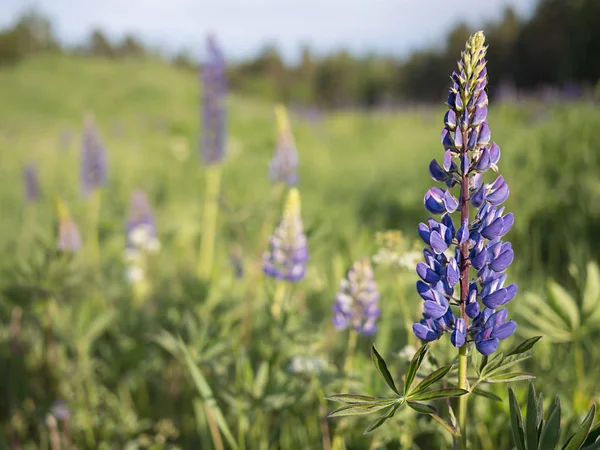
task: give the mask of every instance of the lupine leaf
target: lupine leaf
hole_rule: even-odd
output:
[[[420,413],[427,414],[438,414],[438,412],[436,408],[430,405],[425,404],[412,401],[407,401],[407,405],[414,410]]]
[[[453,367],[450,365],[448,366],[444,366],[440,368],[433,372],[422,380],[409,394],[410,395],[418,393],[426,390],[430,386],[444,377],[449,371]]]
[[[521,354],[526,352],[535,346],[537,343],[543,336],[534,336],[534,337],[527,339],[520,344],[512,350],[506,355],[508,357],[514,355]]]
[[[537,417],[537,402],[535,388],[532,382],[530,380],[529,384],[527,404],[527,409],[525,421],[525,430],[526,446],[528,450],[534,450],[538,448],[538,440]]]
[[[442,389],[423,392],[407,397],[407,400],[416,401],[429,400],[439,398],[454,397],[464,395],[470,393],[467,390],[459,388],[444,388]]]
[[[582,448],[582,450],[599,450],[600,448],[600,440],[599,440],[595,442]]]
[[[369,427],[365,430],[364,434],[366,434],[378,428],[382,425],[389,419],[394,416],[397,410],[401,405],[401,403],[395,403],[390,409],[387,414],[384,415],[378,418],[376,421],[369,425]]]
[[[388,402],[392,401],[397,401],[397,399],[393,398],[375,397],[357,394],[334,394],[325,398],[328,400],[334,401],[347,404],[370,403]]]
[[[590,262],[587,266],[587,272],[586,283],[583,295],[582,307],[582,311],[585,316],[589,315],[597,306],[600,299],[600,271],[596,263]]]
[[[482,356],[479,352],[475,351],[476,352],[471,352],[471,361],[470,365],[475,368],[475,370],[478,376],[480,373],[480,366],[482,362]]]
[[[600,436],[600,424],[599,422],[596,426],[592,428],[586,439],[584,443],[584,447],[593,444]]]
[[[557,396],[555,402],[551,407],[546,421],[542,429],[539,444],[539,449],[550,450],[556,448],[560,434],[560,423],[561,409],[559,400]]]
[[[478,372],[481,373],[484,369],[488,362],[488,356],[482,356],[481,359],[478,369]],[[475,353],[477,353],[476,351]]]
[[[372,347],[372,359],[375,366],[380,375],[387,385],[396,393],[399,395],[401,395],[396,387],[392,377],[386,364],[385,361],[377,351],[374,345]]]
[[[572,336],[570,332],[562,329],[556,328],[542,318],[531,316],[537,314],[535,311],[524,308],[521,313],[524,317],[526,316],[529,323],[519,323],[519,329],[522,334],[537,334],[542,333],[549,341],[557,343],[566,343],[572,341]]]
[[[482,378],[486,378],[495,376],[503,372],[507,369],[515,365],[532,357],[534,354],[528,353],[526,354],[519,354],[506,357],[504,359],[499,366],[495,369],[488,372],[484,375],[482,373]]]
[[[565,318],[570,325],[571,330],[576,330],[580,324],[580,319],[578,307],[576,302],[570,294],[560,285],[551,279],[548,283],[548,297],[555,310]]]
[[[430,416],[438,422],[448,430],[454,437],[458,437],[460,436],[460,432],[453,426],[445,421],[444,419],[439,416],[435,414],[430,414]]]
[[[508,388],[509,396],[509,403],[513,436],[517,449],[518,450],[526,450],[523,426],[523,422],[519,405],[512,389],[509,384]]]
[[[564,318],[554,310],[552,306],[548,302],[536,294],[528,293],[525,297],[524,305],[525,309],[529,309],[528,314],[524,315],[529,322],[536,325],[541,330],[543,330],[542,326],[550,327],[554,327],[561,331],[570,332],[569,321]],[[544,332],[545,335],[550,333]]]
[[[518,381],[522,380],[526,380],[535,378],[535,376],[531,374],[524,372],[513,372],[511,373],[501,374],[495,375],[491,377],[486,378],[486,381],[490,383],[498,383]]]
[[[492,371],[500,365],[504,357],[503,353],[497,353],[499,354],[495,355],[493,359],[488,362],[481,372],[481,377],[479,378],[485,378],[486,374],[490,373]]]
[[[567,441],[561,450],[579,450],[586,439],[590,431],[591,426],[594,418],[596,409],[595,404],[592,404],[592,406],[578,429]]]
[[[488,391],[483,390],[479,388],[474,388],[476,389],[471,390],[471,393],[475,395],[481,396],[495,401],[503,401],[500,397],[493,393]]]
[[[368,414],[389,407],[398,401],[395,399],[388,402],[360,403],[348,404],[340,407],[330,413],[329,413],[327,417],[335,417],[357,415]]]
[[[404,388],[404,392],[406,393],[410,391],[410,388],[426,354],[428,350],[428,344],[423,344],[417,351],[413,357],[408,367],[405,379]]]

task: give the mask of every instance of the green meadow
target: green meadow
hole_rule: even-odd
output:
[[[375,265],[375,277],[381,292],[381,316],[377,333],[372,338],[359,337],[355,351],[348,351],[348,331],[336,331],[331,322],[333,301],[340,282],[353,260],[378,253],[377,232],[400,230],[404,252],[420,246],[416,225],[427,218],[422,195],[434,184],[427,170],[430,160],[444,156],[440,140],[445,105],[367,111],[349,110],[308,114],[287,105],[300,160],[298,185],[310,255],[307,276],[288,293],[289,314],[279,321],[269,315],[276,285],[260,271],[266,233],[273,230],[282,210],[285,191],[269,181],[266,171],[276,145],[277,131],[272,103],[231,94],[228,100],[227,154],[223,170],[215,256],[210,282],[200,281],[197,274],[205,191],[205,170],[199,158],[200,114],[199,76],[155,61],[89,59],[43,55],[0,70],[0,449],[331,449],[374,449],[451,448],[451,440],[438,423],[405,407],[374,433],[362,435],[372,417],[326,419],[336,405],[324,397],[344,391],[384,396],[389,394],[370,361],[370,347],[374,343],[399,380],[407,366],[406,345],[419,346],[409,327],[420,317],[422,301],[413,287],[418,278],[413,269]],[[508,309],[518,322],[516,336],[500,344],[505,350],[538,333],[546,336],[521,368],[536,374],[535,387],[549,399],[559,394],[564,403],[563,430],[573,431],[591,404],[599,401],[600,322],[581,305],[586,294],[600,304],[600,284],[590,263],[600,256],[600,108],[594,103],[496,103],[492,97],[489,120],[493,139],[502,149],[500,169],[512,191],[505,208],[515,214],[515,225],[508,235],[516,255],[508,277],[519,285],[519,293]],[[155,214],[161,249],[149,259],[147,293],[140,299],[125,278],[125,228],[131,192],[142,188],[148,195]],[[89,204],[80,195],[79,160],[84,114],[93,112],[108,153],[108,183],[102,191],[99,219],[95,230],[89,228]],[[513,449],[506,388],[502,383],[485,388],[504,400],[500,402],[472,395],[470,440],[480,449]],[[84,242],[97,232],[100,246],[100,260],[92,263],[84,251],[69,256],[56,252],[57,196],[67,204]],[[23,166],[33,162],[38,168],[42,196],[35,203],[24,200]],[[49,419],[58,400],[67,402],[69,419]],[[438,357],[452,347],[445,337],[432,345]],[[564,301],[575,306],[577,321],[559,311]],[[511,384],[524,404],[527,382],[516,382]],[[236,277],[232,260],[243,264],[243,278]],[[551,306],[536,307],[535,297]]]

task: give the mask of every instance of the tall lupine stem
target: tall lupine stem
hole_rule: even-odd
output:
[[[206,178],[206,189],[200,251],[198,262],[198,272],[201,279],[206,281],[210,279],[213,264],[221,182],[222,163],[225,155],[226,121],[226,67],[224,57],[213,36],[207,39],[207,59],[202,70],[203,95],[202,108],[203,131],[202,148],[202,160],[207,167]]]

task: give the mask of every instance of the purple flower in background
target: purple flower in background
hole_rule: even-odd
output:
[[[276,150],[269,165],[269,178],[274,182],[285,182],[292,186],[297,184],[298,178],[297,169],[298,171],[298,153],[294,141],[286,109],[283,105],[277,105],[276,112],[278,127],[278,138]]]
[[[226,120],[226,103],[227,88],[225,59],[214,37],[209,36],[207,40],[207,57],[202,67],[201,75],[203,92],[202,107],[202,158],[205,164],[209,165],[221,162],[225,154]]]
[[[155,251],[159,249],[160,244],[157,238],[157,233],[154,216],[147,195],[142,190],[135,190],[131,196],[129,216],[126,225],[127,249],[135,251]]]
[[[284,212],[281,220],[270,239],[268,251],[263,256],[263,270],[266,275],[278,279],[295,282],[302,280],[305,274],[308,257],[307,239],[303,227],[300,211],[300,194],[296,188],[291,188],[288,195]]]
[[[40,188],[37,167],[32,163],[30,163],[25,166],[23,174],[24,178],[25,192],[25,197],[27,201],[32,203],[38,201],[40,194]]]
[[[506,320],[507,310],[501,307],[514,298],[517,292],[516,284],[505,285],[507,276],[505,272],[514,259],[511,243],[501,241],[514,225],[513,213],[506,213],[500,205],[508,198],[509,188],[501,174],[488,184],[482,177],[490,169],[497,173],[501,150],[491,139],[491,131],[486,119],[488,111],[486,53],[484,33],[478,32],[469,39],[456,72],[452,74],[453,83],[448,96],[449,111],[445,115],[441,141],[445,151],[442,163],[434,160],[429,165],[430,176],[436,181],[445,184],[445,188],[433,187],[426,192],[423,205],[432,214],[442,214],[441,222],[431,217],[426,223],[419,224],[418,233],[428,247],[424,251],[425,261],[417,264],[417,273],[421,279],[417,284],[417,291],[424,301],[424,318],[413,326],[414,334],[423,341],[437,340],[447,331],[454,346],[461,347],[468,342],[474,342],[478,351],[487,356],[497,350],[500,341],[512,335],[517,327],[515,321]],[[474,219],[469,218],[470,203],[478,210]],[[460,214],[455,226],[452,216]],[[450,192],[456,186],[457,196]]]
[[[368,258],[364,258],[354,263],[348,272],[346,278],[341,281],[339,290],[336,295],[336,299],[333,308],[334,313],[333,322],[334,326],[341,331],[351,325],[357,333],[367,336],[373,335],[376,331],[377,323],[380,313],[379,304],[379,293],[374,279],[373,270]]]
[[[86,197],[93,191],[105,185],[107,178],[107,157],[105,147],[100,137],[92,115],[88,114],[85,118],[84,131],[82,142],[81,153],[80,178],[82,195]]]

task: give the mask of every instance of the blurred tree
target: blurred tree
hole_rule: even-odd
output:
[[[113,57],[116,53],[111,44],[102,31],[98,29],[94,29],[89,38],[88,48],[88,52],[92,55],[96,56],[109,57],[109,58]]]

